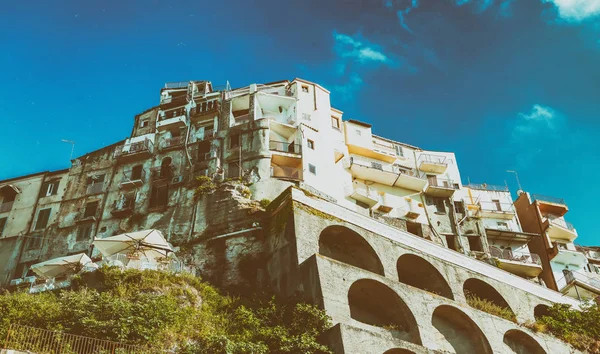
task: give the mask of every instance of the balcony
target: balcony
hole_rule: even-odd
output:
[[[102,181],[101,183],[96,183],[88,185],[86,189],[86,194],[89,195],[104,193],[105,189],[105,185]]]
[[[396,160],[397,157],[396,152],[394,147],[391,143],[387,143],[379,140],[374,139],[372,140],[373,144],[373,151],[379,154],[386,155],[386,160],[392,160],[390,159]]]
[[[589,273],[581,271],[576,271],[568,270],[564,273],[564,277],[557,280],[557,285],[561,292],[576,298],[580,297],[584,299],[590,298],[594,298],[600,294],[600,276],[594,273]],[[576,285],[584,288],[587,292],[575,291],[571,289]],[[588,294],[589,291],[593,294]]]
[[[163,182],[167,182],[171,180],[175,175],[174,171],[176,170],[176,166],[174,165],[168,165],[170,166],[158,167],[154,167],[150,169],[150,175],[152,183]]]
[[[6,213],[11,211],[14,203],[15,202],[12,201],[8,202],[4,202],[0,204],[0,213]]]
[[[302,181],[303,177],[302,173],[303,171],[301,167],[291,167],[285,166],[271,165],[271,177],[288,180],[297,181]]]
[[[234,126],[235,126],[250,122],[250,115],[251,114],[247,113],[245,114],[244,114],[236,116],[234,114]]]
[[[112,210],[111,209],[111,214],[115,217],[123,217],[127,216],[132,215],[135,208],[135,195],[130,195],[119,201],[115,201],[115,203]]]
[[[510,249],[504,249],[494,246],[489,246],[490,255],[496,260],[499,268],[519,276],[526,277],[537,277],[542,271],[541,261],[538,255],[526,252],[517,252]]]
[[[144,169],[140,168],[139,169],[135,169],[124,171],[124,175],[119,186],[124,189],[128,188],[139,187],[145,183],[146,179],[146,173]]]
[[[538,206],[539,209],[542,214],[550,214],[558,216],[563,216],[567,213],[568,209],[564,199],[541,195],[537,194],[532,195],[534,201]]]
[[[115,154],[115,158],[123,161],[127,160],[128,161],[140,158],[141,159],[147,158],[151,157],[154,150],[154,145],[150,139],[144,139],[146,140],[125,144],[116,148]]]
[[[479,201],[479,211],[477,216],[484,218],[501,219],[510,220],[515,217],[516,212],[512,203],[505,203],[489,201]]]
[[[372,207],[379,203],[380,199],[380,195],[374,190],[369,188],[366,186],[355,183],[352,185],[344,187],[344,191],[346,196],[366,204],[371,208]]]
[[[217,132],[213,129],[205,129],[202,134],[200,134],[196,135],[196,142],[206,141],[211,139],[215,137],[216,133]]]
[[[416,191],[421,191],[424,189],[428,182],[425,175],[414,169],[403,167],[405,166],[398,166],[397,164],[396,169],[398,173],[398,176],[393,186]]]
[[[491,185],[485,183],[481,184],[471,184],[464,186],[471,189],[479,190],[494,191],[505,192],[509,192],[509,190],[508,186],[495,185]]]
[[[182,135],[177,137],[168,138],[161,140],[160,144],[159,145],[159,150],[161,151],[165,151],[182,147],[185,143],[185,141],[186,137]]]
[[[451,197],[455,191],[459,189],[459,184],[450,179],[442,179],[435,177],[428,177],[428,184],[425,192],[429,195],[439,197],[445,197],[443,198]]]
[[[548,236],[553,240],[562,240],[566,241],[571,242],[576,239],[578,235],[576,230],[571,223],[567,222],[562,218],[551,219],[547,217],[544,223],[544,227]]]
[[[272,162],[277,165],[288,166],[293,166],[297,165],[302,157],[302,151],[300,143],[293,142],[269,141],[269,148],[272,153]]]
[[[192,108],[190,111],[190,119],[193,123],[204,122],[202,121],[212,120],[219,112],[219,104],[218,99],[214,99],[209,101],[203,102],[198,102],[196,107]]]
[[[429,172],[427,173],[444,174],[448,166],[449,160],[444,156],[428,154],[421,154],[418,159],[417,163],[420,171]]]
[[[157,124],[156,122],[156,127],[159,132],[168,130],[177,129],[187,126],[187,118],[184,110],[173,114],[173,116],[169,117],[165,115],[160,115],[159,113]]]
[[[344,167],[350,169],[354,178],[355,177],[364,180],[368,180],[389,186],[393,186],[399,176],[399,172],[396,167],[390,164],[381,162],[380,160],[373,161],[359,156],[353,156],[344,160]]]

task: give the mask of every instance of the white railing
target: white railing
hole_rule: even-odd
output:
[[[479,204],[481,210],[485,212],[511,213],[515,213],[514,207],[512,203],[507,203],[487,201],[480,201]]]
[[[519,251],[514,251],[508,248],[504,249],[494,246],[489,246],[489,251],[491,256],[495,258],[512,261],[528,264],[533,264],[541,266],[541,259],[537,254]]]

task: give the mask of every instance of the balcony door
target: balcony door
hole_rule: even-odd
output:
[[[435,175],[427,175],[427,177],[428,181],[431,186],[438,186],[437,176]]]

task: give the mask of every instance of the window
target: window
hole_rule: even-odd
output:
[[[240,176],[240,166],[236,163],[229,163],[227,166],[227,177],[232,179],[241,177]]]
[[[404,157],[404,154],[402,146],[396,145],[394,145],[395,151],[396,156],[400,157]]]
[[[143,170],[143,166],[141,165],[135,165],[137,166],[133,166],[131,172],[131,180],[133,181],[142,179]]]
[[[409,233],[422,237],[423,235],[422,225],[420,223],[412,222],[406,222],[407,232],[410,232]]]
[[[309,87],[306,85],[302,85],[302,92],[307,93],[309,92]]]
[[[465,206],[463,201],[454,201],[454,204],[455,212],[459,214],[465,214]]]
[[[471,251],[476,251],[481,252],[484,250],[483,249],[480,237],[478,236],[470,236],[468,237],[467,238],[469,243],[469,247]]]
[[[231,149],[237,148],[241,146],[241,136],[238,132],[238,134],[233,134],[230,136],[229,147]]]
[[[335,117],[331,117],[332,125],[332,127],[339,130],[340,128],[340,123],[339,119]]]
[[[5,218],[0,218],[0,237],[4,236],[3,235],[3,232],[6,225],[7,220],[6,216]]]
[[[152,208],[156,207],[167,206],[168,204],[168,185],[165,185],[161,186],[154,186],[152,189],[150,199],[150,207]]]
[[[458,251],[457,244],[456,246],[456,241],[454,235],[445,235],[446,240],[448,247],[449,248],[455,251]]]
[[[48,223],[51,210],[50,208],[46,209],[43,209],[39,211],[38,216],[34,230],[38,230],[46,228],[46,227]]]
[[[83,218],[94,217],[96,216],[98,208],[99,202],[100,201],[93,201],[87,203],[85,208]]]
[[[140,120],[139,128],[140,126],[140,128],[144,128],[148,126],[149,124],[149,120],[147,119],[143,119],[145,120]]]
[[[76,240],[77,242],[82,241],[88,240],[90,239],[92,235],[93,223],[87,223],[79,226]]]
[[[371,167],[378,170],[383,171],[383,165],[381,163],[375,162],[371,162]]]
[[[446,214],[444,199],[442,198],[435,197],[433,198],[433,202],[435,205],[436,209],[436,213],[442,214]]]
[[[311,121],[311,115],[306,113],[302,113],[302,119],[307,121]]]
[[[509,230],[508,223],[506,222],[497,222],[497,225],[498,229],[503,230]]]
[[[316,167],[314,165],[310,164],[308,164],[309,172],[316,175]]]
[[[355,131],[357,136],[361,136],[362,134],[361,130],[356,129]]]
[[[492,203],[493,203],[497,211],[502,211],[502,209],[501,205],[500,200],[496,199],[492,199]]]
[[[59,180],[55,180],[57,181],[53,181],[45,182],[42,186],[42,197],[54,195],[56,195],[58,190]]]
[[[308,138],[307,143],[308,148],[314,150],[314,141],[309,139]]]
[[[28,237],[26,247],[27,250],[39,249],[41,247],[42,243],[42,234],[35,234]]]

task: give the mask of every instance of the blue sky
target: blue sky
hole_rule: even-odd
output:
[[[299,77],[318,82],[332,91],[332,104],[345,112],[343,116],[373,123],[375,133],[429,149],[455,151],[464,182],[505,184],[516,190],[515,176],[504,172],[508,169],[517,170],[525,190],[565,198],[570,208],[567,218],[577,226],[581,244],[600,244],[593,213],[600,188],[596,178],[600,170],[600,30],[600,0],[351,0],[340,2],[310,1],[295,2],[241,1],[217,2],[144,0],[140,1],[57,1],[11,2],[3,4],[0,16],[0,121],[2,127],[0,179],[39,171],[67,168],[71,146],[60,139],[76,140],[75,155],[80,155],[125,138],[130,133],[133,116],[158,102],[159,89],[167,81],[210,80],[216,85],[229,81],[233,87]]]

